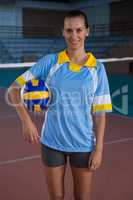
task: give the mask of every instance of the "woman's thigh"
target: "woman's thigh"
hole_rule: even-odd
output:
[[[41,145],[41,154],[42,162],[44,166],[44,170],[47,187],[49,193],[50,199],[54,200],[59,199],[63,199],[64,195],[64,178],[65,174],[66,166],[67,159],[65,154],[64,153],[48,147],[44,145]]]
[[[93,173],[93,172],[89,170],[88,165],[88,164],[90,157],[91,153],[77,153],[72,155],[70,159],[70,164],[72,172],[74,189],[74,195],[76,200],[90,200],[91,196],[92,181]]]
[[[74,190],[74,194],[75,200],[90,200],[91,198],[92,181],[93,172],[91,172],[87,169],[83,168],[71,167],[72,171]]]
[[[64,197],[64,179],[65,175],[66,165],[62,166],[54,167],[50,167],[44,166],[44,170],[46,181],[48,192],[50,197],[52,198],[49,198],[54,200],[58,199],[63,199]]]

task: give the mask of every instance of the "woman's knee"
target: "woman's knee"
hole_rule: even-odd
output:
[[[50,196],[49,200],[63,200],[64,198],[64,194],[63,193],[61,194],[49,194],[49,198]]]
[[[49,199],[52,200],[63,200],[64,196],[64,178],[66,167],[67,166],[51,167],[46,167],[45,165],[45,173],[46,183],[49,195]]]

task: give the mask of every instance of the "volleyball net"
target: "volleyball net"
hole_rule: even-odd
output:
[[[115,75],[121,75],[125,76],[129,75],[133,75],[133,57],[123,57],[121,58],[111,58],[99,59],[105,66],[106,70],[108,75],[112,74]],[[30,67],[34,65],[36,63],[34,62],[27,62],[23,63],[14,63],[0,64],[0,87],[6,87],[12,82],[16,79],[17,76],[21,74],[25,71]]]
[[[110,88],[111,95],[112,99],[113,107],[114,112],[117,113],[128,116],[133,117],[133,95],[132,91],[133,81],[133,57],[123,57],[121,58],[113,58],[99,59],[105,66],[108,77]],[[27,69],[35,64],[35,62],[26,63],[16,63],[4,64],[0,64],[0,88],[8,88],[11,83],[20,75],[26,71]]]

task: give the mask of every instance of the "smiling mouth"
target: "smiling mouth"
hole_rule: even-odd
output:
[[[72,45],[76,45],[80,42],[71,42]]]

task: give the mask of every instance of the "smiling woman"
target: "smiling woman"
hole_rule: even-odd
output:
[[[89,28],[86,17],[84,19],[84,16],[71,17],[66,15],[64,22],[64,24],[63,35],[65,39],[67,44],[67,48],[72,51],[74,49],[77,51],[75,52],[74,50],[74,54],[76,53],[78,56],[76,58],[80,57],[81,53],[85,55],[84,44],[86,36],[90,35],[89,34]],[[71,54],[68,56],[74,57]]]
[[[69,163],[72,171],[74,187],[74,194],[75,200],[91,200],[91,187],[93,172],[100,167],[102,159],[103,146],[105,126],[105,112],[111,112],[112,108],[109,89],[108,82],[104,66],[100,61],[95,58],[91,52],[85,52],[85,40],[89,33],[89,28],[86,15],[81,10],[74,10],[67,13],[64,19],[63,35],[66,42],[66,49],[60,52],[47,55],[41,58],[39,61],[23,74],[12,84],[10,96],[14,104],[20,100],[19,90],[13,91],[13,88],[18,88],[18,84],[21,87],[27,82],[32,79],[43,79],[50,89],[52,97],[47,111],[46,112],[44,123],[40,137],[35,125],[23,105],[19,105],[16,109],[22,123],[24,139],[34,144],[41,142],[41,155],[46,177],[50,200],[64,200],[64,181],[67,159],[69,157]]]

